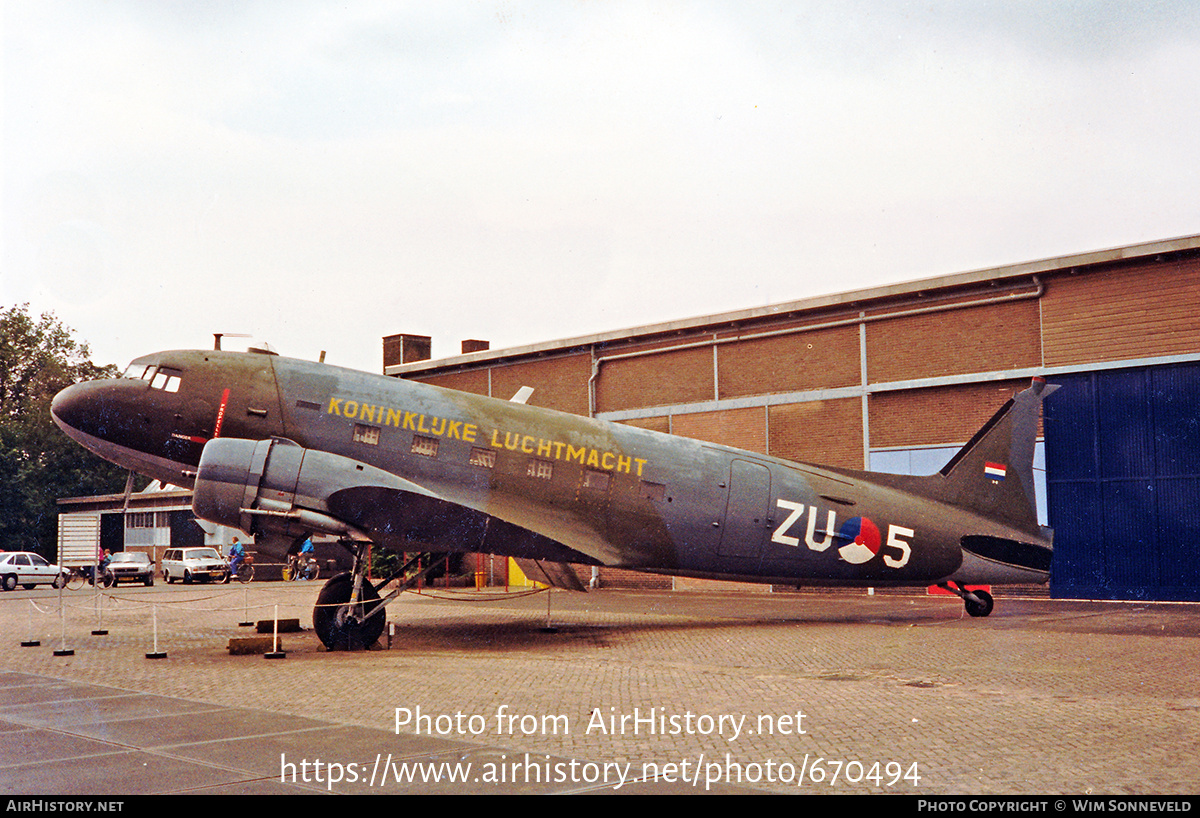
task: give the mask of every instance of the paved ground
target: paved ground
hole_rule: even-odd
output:
[[[957,600],[888,596],[633,592],[553,593],[551,619],[558,632],[545,632],[548,597],[459,593],[445,599],[407,594],[389,608],[396,635],[392,648],[353,654],[326,654],[310,631],[283,636],[284,659],[229,655],[225,646],[245,618],[298,616],[308,629],[315,586],[256,582],[248,586],[167,586],[121,588],[96,612],[92,591],[65,591],[61,617],[58,593],[45,588],[0,595],[0,738],[0,793],[13,794],[520,792],[660,792],[777,792],[947,794],[1193,794],[1200,790],[1200,605],[1121,604],[1001,599],[988,619],[966,619]],[[162,659],[153,660],[155,620]],[[41,646],[21,647],[32,635]]]

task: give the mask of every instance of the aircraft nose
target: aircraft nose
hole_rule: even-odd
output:
[[[53,420],[62,430],[74,439],[79,440],[79,433],[98,438],[104,439],[111,438],[114,424],[118,424],[119,413],[110,398],[111,381],[90,381],[69,386],[61,391],[53,398],[50,409]]]
[[[73,429],[78,428],[84,415],[84,395],[83,384],[75,384],[64,389],[57,393],[52,400],[50,409],[53,420],[61,428],[69,427]]]

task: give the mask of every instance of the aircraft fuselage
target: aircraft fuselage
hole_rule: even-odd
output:
[[[789,584],[920,585],[944,581],[989,583],[1045,581],[1048,566],[982,559],[961,547],[964,534],[1049,549],[1037,532],[944,500],[937,477],[909,478],[809,465],[632,427],[413,382],[271,355],[210,351],[170,351],[138,358],[122,379],[84,383],[65,390],[54,400],[53,415],[65,432],[109,461],[197,491],[196,512],[222,516],[215,522],[301,534],[304,530],[347,531],[396,550],[477,551],[679,575]]]

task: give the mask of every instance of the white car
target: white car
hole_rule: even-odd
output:
[[[171,548],[165,552],[161,563],[163,578],[168,584],[180,579],[185,583],[196,581],[225,581],[230,573],[228,564],[213,547],[192,547],[190,548]]]
[[[32,589],[38,584],[49,584],[56,588],[62,588],[66,581],[66,576],[60,567],[50,563],[38,554],[31,552],[0,552],[0,586],[5,591],[15,590],[18,585],[22,585],[25,589]]]

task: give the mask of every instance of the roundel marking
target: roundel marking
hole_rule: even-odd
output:
[[[838,549],[838,553],[845,561],[855,565],[866,563],[878,554],[881,546],[881,536],[878,528],[868,517],[858,517],[847,520],[839,529],[838,538],[852,541]]]

